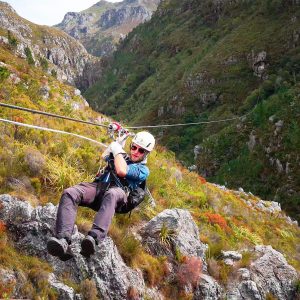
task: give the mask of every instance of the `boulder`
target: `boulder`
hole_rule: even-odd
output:
[[[257,257],[250,265],[248,268],[242,268],[237,271],[236,279],[227,286],[226,299],[233,300],[240,300],[244,299],[255,300],[261,300],[266,299],[267,295],[271,295],[277,299],[284,300],[290,300],[295,299],[295,282],[299,280],[297,272],[293,267],[289,265],[283,255],[269,246],[256,246],[253,252],[254,256]]]
[[[148,247],[151,253],[155,255],[166,255],[169,257],[175,257],[177,251],[186,256],[199,256],[202,260],[204,269],[206,269],[205,254],[208,245],[202,243],[199,238],[199,231],[189,211],[181,209],[166,209],[151,220],[141,229],[141,235],[142,235],[144,244]]]
[[[201,279],[194,293],[193,300],[216,300],[221,299],[222,293],[223,291],[221,287],[215,279],[205,274],[202,274]]]
[[[235,251],[224,251],[222,250],[221,252],[223,260],[226,265],[234,265],[234,262],[238,261],[242,259],[242,254],[239,253]]]
[[[48,281],[51,287],[57,291],[58,291],[59,295],[59,298],[57,299],[66,300],[73,300],[75,297],[75,293],[74,289],[66,285],[59,281],[53,273],[51,273],[48,278]]]
[[[69,273],[71,278],[78,283],[87,278],[94,279],[99,293],[103,299],[125,299],[129,288],[133,285],[140,295],[145,292],[145,284],[141,273],[126,266],[111,238],[106,238],[101,244],[96,254],[92,257],[87,259],[80,255],[80,243],[84,236],[75,227],[71,247],[74,257],[70,260],[66,262],[62,262],[58,258],[50,256],[46,250],[46,244],[48,239],[53,235],[55,224],[57,207],[50,203],[45,206],[40,206],[33,208],[29,203],[21,201],[9,195],[0,195],[0,219],[6,223],[13,239],[16,247],[27,254],[37,256],[48,261],[53,267],[53,275],[49,275],[49,284],[59,292],[59,299],[75,299],[75,294],[70,287],[58,282],[56,278],[66,272]]]

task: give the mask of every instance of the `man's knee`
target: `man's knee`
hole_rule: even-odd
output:
[[[114,187],[107,190],[103,198],[103,203],[108,203],[111,205],[116,206],[121,203],[125,203],[127,198],[125,192],[121,188],[117,187]]]
[[[77,203],[80,195],[79,196],[79,192],[73,187],[68,187],[70,188],[66,188],[63,192],[61,197],[61,201],[63,201],[63,202],[71,200],[72,201],[75,203]]]
[[[114,188],[110,188],[106,191],[105,195],[106,195],[110,198],[116,199],[117,200],[126,196],[125,191],[118,187],[112,187]]]

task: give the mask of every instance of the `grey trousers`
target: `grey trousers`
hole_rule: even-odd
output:
[[[81,183],[72,187],[65,189],[61,197],[57,213],[56,226],[56,236],[59,238],[65,238],[70,242],[74,227],[78,206],[86,206],[94,209],[98,206],[99,208],[95,216],[91,231],[88,233],[97,238],[98,242],[101,242],[106,236],[114,214],[117,207],[127,203],[127,197],[124,191],[118,187],[112,187],[108,189],[100,200],[98,195],[97,182],[91,183]],[[100,205],[95,202],[97,202],[102,203]]]

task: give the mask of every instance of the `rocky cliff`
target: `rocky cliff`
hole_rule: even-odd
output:
[[[73,38],[59,30],[46,26],[40,26],[32,23],[20,17],[10,5],[1,1],[0,4],[0,42],[5,44],[12,48],[19,57],[26,58],[32,64],[36,66],[42,66],[48,73],[56,76],[60,80],[75,84],[79,75],[81,76],[86,63],[93,60],[92,56],[88,54],[83,46]]]
[[[176,282],[186,294],[190,295],[190,299],[213,300],[221,299],[240,300],[244,299],[262,300],[271,297],[282,300],[289,300],[296,299],[296,282],[299,278],[295,269],[289,265],[283,255],[275,250],[270,246],[257,246],[251,249],[252,260],[248,266],[241,266],[240,262],[247,252],[223,251],[222,258],[224,262],[232,271],[228,284],[222,286],[211,276],[207,272],[207,264],[205,254],[208,246],[198,241],[199,231],[190,214],[187,210],[179,209],[169,209],[163,211],[136,231],[136,238],[141,240],[152,255],[165,257],[164,264],[166,269],[165,282]],[[29,255],[34,255],[47,261],[52,267],[53,271],[44,275],[48,285],[57,292],[57,298],[66,300],[81,299],[83,295],[77,294],[75,290],[60,280],[65,272],[76,282],[80,283],[88,278],[95,282],[98,294],[101,299],[166,299],[160,292],[163,282],[157,286],[147,287],[142,272],[126,266],[111,238],[105,239],[96,253],[92,258],[86,259],[80,255],[80,242],[84,236],[75,229],[72,239],[72,251],[75,257],[65,263],[47,254],[45,247],[47,240],[53,233],[57,207],[51,204],[34,208],[28,203],[7,195],[0,195],[0,218],[9,229],[9,235],[17,249]],[[10,296],[20,298],[28,296],[24,290],[25,282],[18,279],[24,277],[20,271],[7,268],[0,268],[0,284],[10,286],[11,291]],[[160,234],[163,227],[168,228],[172,233],[164,240]],[[175,258],[180,253],[186,257],[182,264],[178,264]]]
[[[152,14],[155,10],[160,0],[127,0],[117,3],[113,3],[102,0],[89,8],[79,13],[71,12],[67,13],[61,23],[55,26],[82,42],[89,53],[98,56],[105,56],[111,54],[116,48],[116,46],[120,40],[124,38],[131,30],[139,24],[144,22],[150,19]]]

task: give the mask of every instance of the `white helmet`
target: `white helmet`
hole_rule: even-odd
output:
[[[137,133],[132,140],[132,144],[133,143],[150,152],[152,151],[155,145],[155,140],[154,136],[150,133],[145,131],[140,131],[142,132]]]

